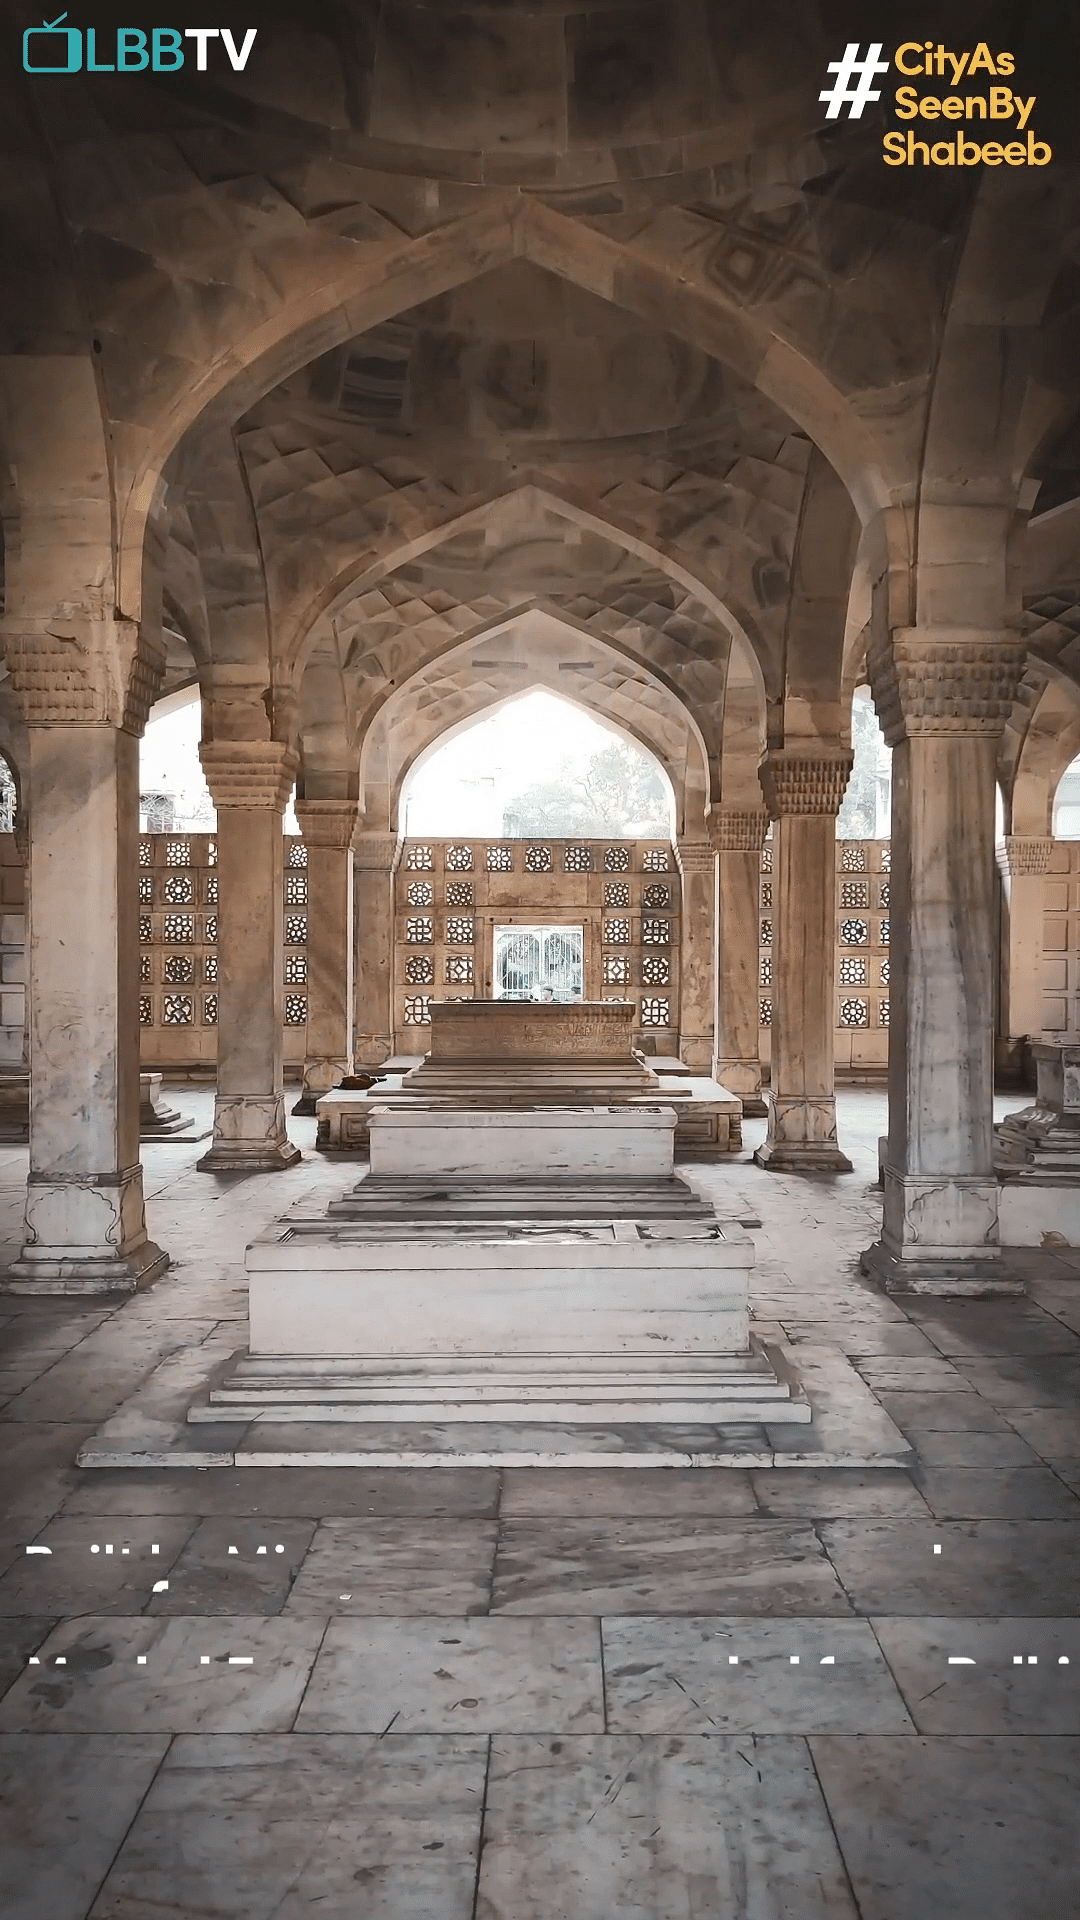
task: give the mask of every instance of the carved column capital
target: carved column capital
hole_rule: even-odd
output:
[[[765,808],[740,808],[716,806],[710,808],[707,817],[709,835],[716,851],[760,852],[765,842],[769,825],[769,816]]]
[[[1055,842],[1049,836],[1009,835],[1005,837],[1002,847],[1002,869],[1010,878],[1043,876],[1047,872],[1051,851]]]
[[[915,735],[1001,734],[1008,719],[1028,654],[1025,642],[1004,631],[999,636],[975,630],[947,628],[899,628],[872,637],[867,653],[867,671],[883,732],[890,747]]]
[[[391,872],[395,869],[402,844],[398,835],[391,833],[366,832],[359,830],[353,836],[354,862],[359,870]]]
[[[676,863],[681,874],[686,875],[695,873],[710,874],[715,870],[716,851],[710,839],[679,839],[675,846]]]
[[[283,813],[296,778],[299,762],[298,752],[281,743],[272,741],[222,741],[201,742],[199,756],[215,808],[268,809]]]
[[[295,810],[302,837],[308,847],[345,852],[352,844],[357,824],[357,803],[353,800],[297,800]]]
[[[808,743],[771,750],[760,764],[759,777],[770,818],[799,815],[835,816],[841,806],[855,759],[851,750],[843,747],[821,748]]]
[[[163,636],[111,612],[103,594],[95,591],[81,604],[64,603],[51,615],[27,621],[9,617],[0,629],[12,690],[26,724],[105,724],[140,737],[164,677],[167,650]]]

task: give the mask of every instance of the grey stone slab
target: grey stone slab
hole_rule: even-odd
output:
[[[1063,1326],[1073,1332],[1080,1333],[1080,1286],[1075,1278],[1050,1278],[1041,1276],[1029,1283],[1029,1294],[1041,1307]]]
[[[1080,1583],[1080,1521],[1044,1520],[911,1521],[901,1519],[877,1521],[825,1521],[818,1528],[829,1556],[857,1613],[941,1615],[970,1614],[982,1606],[988,1615],[1009,1614],[1057,1617],[1075,1609]]]
[[[879,1394],[881,1404],[905,1434],[911,1429],[945,1431],[979,1431],[1007,1433],[1011,1430],[1005,1418],[976,1391],[970,1390],[944,1393],[882,1390]]]
[[[286,1603],[285,1614],[429,1615],[486,1613],[489,1604],[496,1533],[495,1523],[475,1520],[386,1518],[370,1520],[329,1520],[320,1524]]]
[[[926,1508],[906,1469],[776,1468],[766,1472],[757,1472],[750,1476],[762,1513],[772,1516],[843,1517],[847,1515],[909,1514],[925,1516]]]
[[[325,1626],[325,1619],[232,1619],[227,1621],[82,1618],[61,1623],[40,1650],[40,1666],[28,1666],[0,1703],[0,1729],[23,1732],[277,1732],[292,1726]]]
[[[300,1915],[342,1920],[472,1920],[488,1741],[481,1738],[415,1737],[381,1740],[368,1736],[295,1734],[282,1737],[184,1737],[175,1741],[93,1908],[91,1920],[275,1920],[299,1920]]]
[[[503,1523],[496,1563],[492,1611],[541,1614],[677,1613],[702,1614],[846,1614],[849,1607],[812,1528],[770,1520],[704,1519],[555,1519]]]
[[[835,1345],[850,1358],[860,1361],[871,1356],[915,1357],[937,1357],[938,1351],[924,1332],[902,1319],[877,1321],[843,1320],[829,1321],[783,1316],[783,1323],[788,1337],[797,1345],[800,1340]]]
[[[49,1617],[20,1616],[16,1617],[0,1617],[0,1697],[20,1677],[30,1655],[36,1653],[57,1622]]]
[[[67,1497],[75,1490],[79,1477],[75,1462],[77,1451],[92,1429],[92,1422],[12,1423],[4,1427],[0,1452],[0,1518],[56,1512]]]
[[[94,1613],[139,1614],[149,1602],[155,1581],[168,1578],[174,1561],[197,1524],[193,1518],[170,1517],[157,1520],[140,1518],[130,1523],[107,1516],[61,1515],[37,1531],[29,1544],[48,1548],[47,1555],[23,1551],[0,1580],[0,1615]]]
[[[175,1513],[324,1518],[375,1515],[493,1517],[499,1508],[499,1477],[496,1470],[443,1468],[307,1469],[222,1468],[211,1471],[164,1469],[85,1469],[63,1510],[134,1515]]]
[[[926,1920],[929,1915],[955,1915],[960,1920],[1050,1919],[1080,1910],[1080,1852],[1076,1844],[1076,1807],[1080,1784],[1080,1740],[1038,1736],[987,1738],[854,1738],[828,1735],[812,1737],[810,1745],[863,1920]]]
[[[1036,1464],[1025,1468],[969,1468],[959,1467],[925,1468],[915,1474],[915,1481],[932,1513],[939,1518],[1028,1518],[1033,1519],[1080,1518],[1080,1503],[1050,1470]]]
[[[908,1310],[918,1325],[943,1355],[984,1357],[1077,1353],[1080,1349],[1080,1337],[1031,1300],[991,1301],[911,1301]]]
[[[503,1736],[492,1742],[477,1913],[487,1920],[671,1920],[777,1920],[857,1920],[855,1908],[804,1741],[784,1738],[613,1735],[557,1740]]]
[[[470,1733],[603,1733],[604,1692],[599,1623],[588,1619],[442,1618],[422,1620],[378,1619],[330,1621],[296,1724],[298,1732],[453,1733],[463,1728]]]
[[[1008,1413],[1009,1423],[1042,1459],[1052,1461],[1080,1458],[1080,1408],[1046,1408],[1010,1407]]]
[[[580,1516],[594,1514],[613,1517],[635,1515],[667,1517],[678,1513],[716,1515],[754,1515],[758,1509],[748,1472],[732,1468],[716,1471],[676,1468],[660,1470],[625,1468],[618,1470],[560,1469],[507,1469],[504,1473],[499,1513],[501,1518],[549,1515]]]
[[[949,1361],[940,1356],[907,1358],[884,1356],[870,1356],[857,1360],[858,1369],[864,1379],[877,1392],[909,1392],[930,1393],[963,1390],[965,1376]]]
[[[146,1734],[120,1737],[57,1734],[45,1741],[35,1734],[0,1733],[0,1882],[5,1920],[83,1920],[167,1749],[168,1736]]]
[[[780,1622],[733,1618],[608,1618],[602,1622],[608,1727],[611,1732],[807,1733],[812,1731],[911,1732],[913,1726],[870,1625],[862,1621],[789,1618]]]
[[[923,1467],[954,1467],[975,1468],[1004,1467],[1030,1467],[1038,1464],[1038,1453],[1015,1433],[1007,1432],[936,1431],[910,1428],[909,1437],[915,1446],[919,1465]]]
[[[1011,1407],[1043,1407],[1073,1409],[1080,1405],[1080,1357],[1056,1355],[1033,1355],[989,1360],[965,1359],[962,1364],[963,1373],[975,1390],[993,1406],[1008,1413]]]
[[[872,1626],[920,1734],[1075,1733],[1080,1723],[1080,1620],[959,1617],[940,1618],[875,1617]],[[975,1665],[956,1665],[956,1660],[972,1660]]]
[[[280,1519],[265,1521],[213,1518],[201,1520],[170,1570],[168,1591],[152,1597],[146,1610],[153,1615],[270,1615],[280,1611],[313,1537],[316,1523],[312,1520]]]

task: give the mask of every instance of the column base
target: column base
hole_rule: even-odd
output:
[[[269,1096],[218,1095],[215,1102],[214,1136],[210,1150],[196,1162],[197,1170],[209,1172],[276,1172],[295,1164],[301,1157],[299,1149],[288,1139],[285,1129],[284,1094]]]
[[[144,1071],[140,1076],[140,1107],[139,1124],[141,1141],[170,1137],[188,1131],[193,1123],[190,1116],[184,1116],[179,1110],[168,1107],[161,1095],[161,1073]]]
[[[129,1295],[156,1279],[170,1264],[169,1255],[148,1239],[139,1249],[111,1257],[78,1253],[71,1249],[40,1247],[25,1248],[19,1258],[0,1274],[0,1293],[13,1295],[84,1296],[115,1294]]]
[[[317,1099],[338,1087],[341,1081],[352,1073],[352,1062],[345,1058],[334,1058],[321,1057],[305,1062],[302,1092],[289,1112],[296,1116],[315,1116]]]
[[[767,1100],[769,1123],[767,1140],[754,1154],[755,1162],[767,1170],[782,1172],[852,1172],[851,1160],[840,1149],[837,1138],[835,1099],[833,1095],[807,1096],[782,1096],[770,1090]]]
[[[779,1172],[853,1172],[853,1164],[835,1143],[778,1141],[766,1141],[753,1155],[755,1163],[767,1170]]]
[[[761,1081],[760,1063],[743,1059],[725,1059],[717,1057],[712,1064],[712,1077],[728,1091],[737,1095],[741,1100],[745,1117],[765,1117],[769,1111]]]
[[[1025,1282],[1009,1273],[1006,1263],[985,1249],[958,1249],[955,1254],[927,1256],[894,1252],[878,1241],[860,1256],[860,1270],[892,1295],[980,1298],[1023,1295],[1026,1291]]]

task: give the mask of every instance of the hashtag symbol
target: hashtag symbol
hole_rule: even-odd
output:
[[[865,60],[859,60],[859,43],[848,43],[842,60],[829,63],[827,71],[838,76],[833,87],[819,92],[819,100],[829,103],[826,118],[833,119],[839,117],[841,106],[848,103],[850,118],[861,118],[865,104],[880,100],[880,90],[872,88],[874,76],[888,71],[888,63],[878,60],[882,50],[882,43],[869,44]],[[853,90],[850,83],[858,74],[858,85]]]

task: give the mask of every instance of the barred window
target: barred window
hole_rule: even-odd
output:
[[[432,995],[417,995],[406,997],[404,1005],[404,1024],[409,1025],[430,1024],[430,1010]]]
[[[189,913],[169,913],[163,917],[163,931],[165,941],[171,944],[192,944],[195,938],[195,922],[194,915]]]
[[[844,986],[866,985],[868,978],[867,959],[861,955],[841,955],[839,963],[839,974],[840,984]]]
[[[286,994],[284,1001],[284,1024],[288,1027],[297,1027],[302,1026],[306,1023],[307,1015],[307,996],[300,994]]]
[[[449,907],[458,908],[471,908],[474,903],[474,892],[472,882],[449,882],[446,887],[446,903]]]
[[[307,940],[307,915],[293,914],[285,915],[284,930],[284,939],[286,945],[304,945]]]
[[[473,963],[471,955],[453,955],[446,958],[445,979],[448,984],[471,985],[473,978]]]
[[[163,998],[163,1025],[192,1025],[194,1020],[194,1004],[192,996],[188,994],[166,994]]]
[[[670,910],[671,904],[671,891],[667,885],[653,884],[644,888],[642,894],[642,907],[647,910]]]
[[[154,1024],[153,1007],[153,998],[149,995],[140,995],[139,1000],[139,1020],[141,1025],[149,1026]]]
[[[139,897],[140,903],[147,904],[152,903],[154,895],[154,886],[153,877],[149,875],[139,877]]]
[[[286,985],[301,985],[307,983],[308,973],[307,957],[305,953],[288,953],[284,959],[284,981]]]
[[[652,986],[666,986],[670,984],[671,970],[671,961],[669,955],[644,955],[641,961],[641,976],[642,984]]]
[[[643,919],[641,935],[643,945],[669,945],[671,940],[671,922],[666,919]]]
[[[170,954],[165,959],[163,973],[164,980],[171,984],[183,985],[192,983],[194,979],[195,964],[193,956],[186,954]]]
[[[604,892],[604,903],[606,908],[630,908],[630,889],[628,884],[620,882],[606,884]]]
[[[187,838],[166,840],[165,849],[165,864],[170,868],[185,867],[191,864],[190,842]]]
[[[285,864],[288,868],[297,869],[305,869],[308,865],[308,850],[306,845],[294,837],[288,847]]]
[[[455,872],[467,872],[473,869],[473,855],[471,846],[455,845],[446,849],[445,858],[445,870]]]
[[[433,918],[426,917],[411,917],[406,919],[406,939],[412,944],[429,943],[433,940]]]
[[[631,859],[629,850],[624,847],[610,847],[606,849],[604,864],[606,873],[626,872],[630,869]]]
[[[862,997],[853,997],[840,1001],[840,1026],[846,1028],[866,1028],[869,1024],[868,1001]]]
[[[668,999],[651,998],[641,1000],[641,1026],[668,1026],[670,1022],[670,1003]]]
[[[525,859],[525,868],[528,873],[544,873],[552,871],[552,856],[550,847],[533,845],[527,849]]]
[[[841,922],[840,935],[842,943],[849,946],[866,946],[869,942],[869,926],[867,921],[862,919],[846,919]]]
[[[203,996],[203,1024],[209,1026],[216,1025],[218,1020],[218,997],[216,993]]]
[[[285,878],[284,885],[284,899],[286,905],[303,905],[307,903],[308,895],[308,883],[306,873],[288,873]]]
[[[867,869],[866,853],[864,845],[848,844],[842,848],[841,859],[841,872],[846,873],[865,873]]]
[[[430,985],[434,983],[434,958],[429,955],[414,955],[408,957],[405,964],[405,979],[409,985]]]
[[[591,870],[591,851],[587,846],[579,845],[565,847],[564,854],[564,872],[587,872]]]
[[[445,936],[447,944],[462,945],[472,945],[474,938],[474,920],[470,917],[448,916],[445,923]]]
[[[605,945],[629,945],[631,941],[631,924],[628,919],[607,919],[603,926],[603,941]]]
[[[857,909],[869,907],[869,889],[866,881],[847,881],[840,884],[840,904],[843,909]]]
[[[629,958],[622,956],[606,956],[603,961],[603,985],[610,985],[628,984],[630,979],[630,967]]]
[[[511,848],[504,846],[490,846],[487,850],[486,860],[488,872],[513,872],[513,854]]]
[[[647,850],[644,855],[642,864],[644,872],[665,872],[669,870],[670,862],[670,851],[667,847]]]

